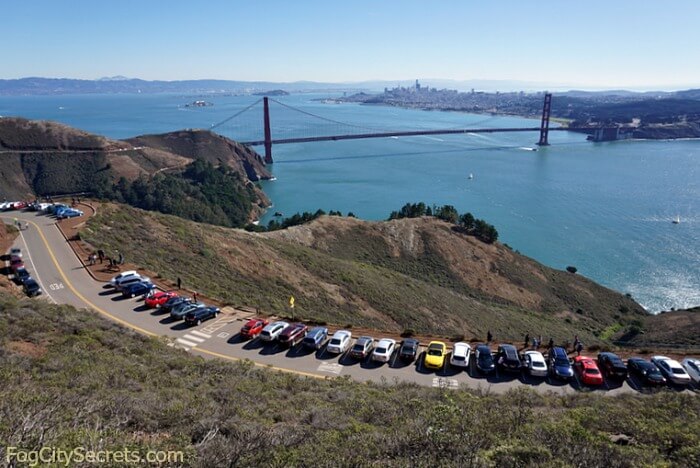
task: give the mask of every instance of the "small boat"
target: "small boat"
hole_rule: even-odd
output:
[[[280,217],[284,215],[280,212],[278,211],[274,213],[275,218],[276,217]]]
[[[680,217],[679,214],[674,220],[673,218],[672,223],[675,224],[680,224]]]
[[[470,178],[470,180],[474,178],[474,176],[471,172],[468,177],[469,180]]]

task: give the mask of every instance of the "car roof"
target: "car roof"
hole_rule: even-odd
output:
[[[278,326],[282,326],[286,327],[289,326],[289,323],[282,321],[276,321],[272,323],[267,325],[266,328],[274,328]]]
[[[361,344],[368,343],[374,341],[372,337],[366,336],[362,336],[358,338],[356,344]]]
[[[430,348],[434,348],[438,346],[442,348],[446,348],[446,344],[444,342],[438,341],[431,341],[428,346]]]
[[[419,341],[417,339],[411,338],[404,338],[402,342],[403,345],[411,345],[409,346],[419,345]]]
[[[491,352],[491,347],[486,344],[485,344],[481,343],[483,344],[478,344],[475,349],[481,352]]]
[[[334,333],[333,337],[337,338],[341,338],[345,336],[351,336],[351,332],[347,330],[339,330]]]
[[[563,357],[568,358],[568,355],[566,351],[561,347],[554,347],[552,350],[552,355],[553,353],[554,357]]]
[[[395,344],[396,342],[395,340],[388,338],[384,338],[380,339],[377,345],[378,346],[388,346],[392,344]]]
[[[544,361],[544,357],[542,353],[538,351],[533,350],[529,350],[524,353],[525,356],[529,356],[532,358],[530,359],[535,359]]]
[[[327,327],[317,326],[312,328],[308,331],[308,335],[313,335],[324,332],[325,330],[327,333]]]
[[[467,349],[471,349],[471,347],[468,343],[462,342],[458,342],[453,344],[453,350],[462,349],[466,350]]]

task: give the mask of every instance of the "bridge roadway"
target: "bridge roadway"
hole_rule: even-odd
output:
[[[270,144],[280,144],[303,143],[325,141],[332,141],[379,138],[431,135],[461,134],[478,133],[502,133],[525,132],[540,132],[540,127],[527,127],[525,128],[486,128],[464,129],[423,130],[413,131],[403,131],[340,135],[326,136],[273,139],[271,139]],[[549,131],[581,131],[586,129],[582,128],[564,127],[549,128]],[[240,144],[251,146],[259,146],[265,144],[265,140],[254,140],[252,141],[241,141]]]
[[[145,335],[165,337],[175,353],[180,348],[205,358],[217,358],[233,361],[249,359],[259,366],[316,378],[348,376],[357,381],[406,381],[428,386],[456,389],[464,386],[474,388],[481,387],[495,393],[501,393],[518,386],[526,385],[541,392],[572,393],[580,386],[576,380],[570,384],[544,381],[523,376],[509,376],[497,375],[486,378],[479,376],[473,367],[467,372],[448,369],[436,373],[423,368],[421,357],[415,363],[404,365],[394,358],[390,363],[379,365],[367,361],[360,363],[343,356],[330,355],[323,349],[317,352],[304,351],[298,347],[290,350],[281,348],[274,344],[264,344],[259,340],[241,342],[237,336],[244,320],[230,315],[220,314],[218,318],[205,322],[199,327],[186,328],[182,322],[173,323],[156,310],[144,308],[140,299],[123,299],[89,275],[57,227],[53,218],[35,213],[8,212],[0,216],[8,223],[17,218],[28,223],[28,228],[20,232],[15,244],[23,250],[26,264],[44,291],[43,300],[93,310],[109,319]],[[628,381],[613,388],[608,383],[600,390],[609,395],[633,391],[634,382]]]

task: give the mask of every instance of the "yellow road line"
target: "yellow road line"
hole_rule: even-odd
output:
[[[79,293],[68,279],[58,262],[47,240],[40,227],[32,221],[23,220],[35,226],[46,247],[53,262],[60,274],[64,282],[69,288],[78,298],[101,314],[125,326],[148,336],[158,336],[157,334],[132,324],[113,315],[94,304]],[[256,366],[260,367],[298,375],[320,379],[325,379],[326,377],[321,375],[290,369],[277,367],[270,365],[249,360]],[[196,349],[196,352],[202,353],[227,360],[236,362],[243,361],[244,359],[226,355],[203,349]],[[3,216],[1,218],[10,219]]]

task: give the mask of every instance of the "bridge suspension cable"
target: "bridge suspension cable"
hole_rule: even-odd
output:
[[[240,111],[218,123],[214,124],[210,127],[210,131],[221,126],[225,124],[244,113],[262,102],[262,98],[261,98],[256,101]]]

